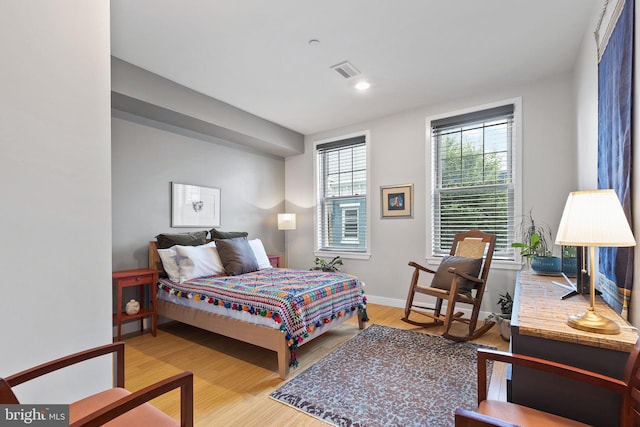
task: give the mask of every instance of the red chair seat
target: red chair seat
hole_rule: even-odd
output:
[[[145,403],[120,416],[105,424],[103,426],[112,427],[120,426],[125,427],[133,426],[140,427],[150,427],[179,426],[180,423],[161,411],[149,404]],[[121,388],[112,388],[82,399],[71,404],[69,410],[70,424],[122,398],[131,394],[128,390]]]

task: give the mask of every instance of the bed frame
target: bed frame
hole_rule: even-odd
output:
[[[280,330],[235,319],[175,304],[157,299],[157,314],[196,327],[277,352],[279,378],[285,380],[288,376],[290,371],[291,353],[284,333]],[[306,338],[303,344],[324,333],[334,328],[355,315],[358,317],[359,329],[364,329],[361,310],[356,310],[330,322],[321,328],[316,328],[313,334]],[[163,270],[162,263],[157,251],[156,241],[150,241],[149,246],[149,268]]]

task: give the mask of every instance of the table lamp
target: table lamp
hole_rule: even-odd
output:
[[[613,321],[602,316],[595,311],[595,247],[622,247],[635,246],[636,242],[619,200],[614,190],[609,190],[575,191],[569,194],[560,223],[555,244],[561,245],[582,246],[589,246],[590,291],[590,308],[585,312],[570,316],[567,321],[568,325],[576,329],[603,334],[616,334],[620,332],[620,326]]]

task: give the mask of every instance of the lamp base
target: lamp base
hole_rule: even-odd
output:
[[[591,309],[580,314],[569,316],[567,321],[568,325],[576,329],[597,333],[613,335],[620,333],[620,327],[615,322],[600,315]]]

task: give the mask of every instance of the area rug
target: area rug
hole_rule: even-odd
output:
[[[469,409],[477,408],[477,361],[476,350],[482,346],[468,342],[456,343],[441,337],[400,329],[376,325],[372,325],[286,383],[269,396],[274,399],[335,426],[424,426],[435,427],[454,426],[454,410],[459,407]],[[491,364],[488,368],[489,381],[492,369]]]

